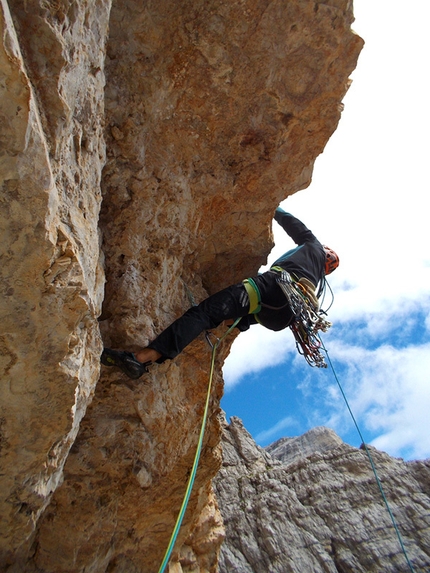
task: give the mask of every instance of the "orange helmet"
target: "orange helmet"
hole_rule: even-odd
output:
[[[324,245],[324,249],[326,254],[325,271],[325,275],[327,275],[333,272],[339,265],[339,258],[337,254],[330,248]]]

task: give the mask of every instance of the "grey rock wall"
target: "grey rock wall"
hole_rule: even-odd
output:
[[[220,573],[335,573],[406,572],[410,570],[375,479],[365,451],[348,446],[330,430],[318,427],[299,438],[280,440],[265,451],[255,444],[239,419],[233,418],[230,425],[225,427],[223,441],[224,455],[223,466],[215,480],[215,488],[226,531],[226,538],[220,554]],[[430,570],[430,461],[405,462],[370,448],[386,496],[400,532],[408,557],[416,573]]]

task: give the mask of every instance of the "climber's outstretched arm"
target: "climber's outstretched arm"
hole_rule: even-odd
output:
[[[278,207],[275,212],[274,218],[292,239],[297,245],[302,245],[307,242],[318,241],[314,234],[298,219],[291,214],[284,211],[282,208]]]

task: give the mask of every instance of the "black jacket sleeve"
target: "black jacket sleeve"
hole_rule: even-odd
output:
[[[275,213],[275,219],[298,246],[284,254],[273,263],[273,266],[279,266],[298,277],[299,278],[305,277],[309,280],[316,286],[324,275],[325,261],[325,254],[323,246],[309,229],[299,220],[292,215],[278,208]]]
[[[297,245],[302,245],[307,242],[318,241],[312,232],[298,219],[289,213],[278,207],[275,212],[274,218],[281,226]]]

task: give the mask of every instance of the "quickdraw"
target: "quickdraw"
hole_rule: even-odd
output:
[[[285,295],[294,314],[294,318],[289,326],[294,336],[299,354],[303,355],[310,366],[315,367],[326,368],[327,365],[321,352],[322,345],[318,333],[320,331],[325,332],[331,327],[331,323],[323,317],[322,313],[315,304],[315,297],[309,286],[304,282],[295,282],[286,270],[278,271],[279,275],[277,281]]]

